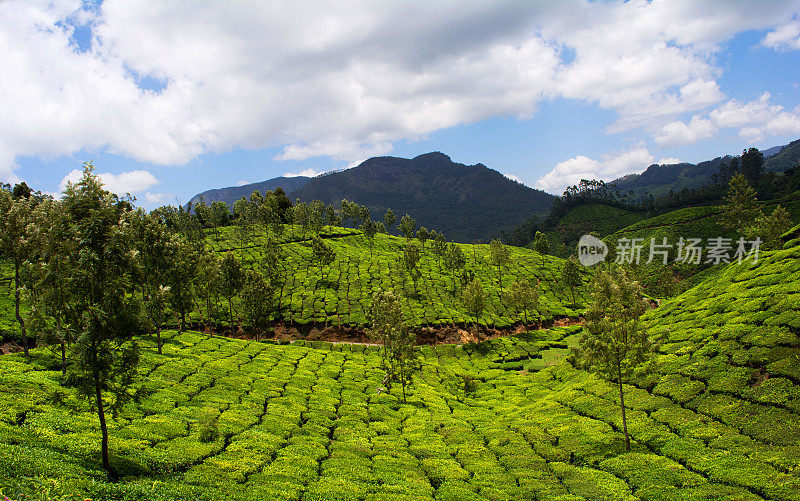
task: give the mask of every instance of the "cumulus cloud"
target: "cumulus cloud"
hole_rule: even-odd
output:
[[[159,183],[153,174],[145,170],[134,170],[120,173],[116,175],[111,173],[99,173],[97,174],[106,189],[119,195],[123,195],[127,193],[136,194],[141,193]],[[60,191],[66,189],[68,183],[75,183],[79,181],[83,175],[83,171],[75,168],[62,178],[59,187]]]
[[[601,179],[605,181],[610,181],[628,174],[640,172],[653,162],[654,156],[642,145],[638,145],[623,151],[605,154],[599,160],[580,155],[559,163],[555,167],[536,182],[536,187],[552,193],[560,194],[567,186],[578,184],[581,179]]]
[[[322,1],[206,2],[198,3],[108,0],[88,9],[78,0],[56,2],[9,0],[0,3],[0,44],[3,48],[3,71],[0,76],[0,179],[14,180],[17,156],[55,157],[80,151],[101,149],[161,166],[183,164],[202,154],[244,149],[278,148],[280,160],[328,156],[346,162],[391,152],[394,141],[421,137],[433,131],[497,116],[526,118],[535,113],[541,100],[563,97],[585,101],[615,112],[619,117],[610,132],[643,126],[659,128],[684,113],[696,113],[725,100],[714,55],[720,43],[745,30],[782,27],[797,8],[796,1],[687,2],[647,1],[490,2]],[[75,44],[75,28],[90,28],[92,35],[87,47]],[[771,33],[763,43],[774,44],[792,37]],[[160,82],[156,87],[142,85],[143,80]]]
[[[300,176],[309,177],[314,177],[318,175],[323,173],[325,171],[318,171],[312,168],[308,168],[297,172],[285,172],[282,177],[296,177]]]
[[[663,127],[661,133],[655,137],[655,141],[662,147],[666,147],[691,144],[703,139],[711,138],[717,132],[717,127],[711,120],[695,115],[690,122],[686,123],[679,121],[670,122]]]
[[[656,162],[660,165],[672,165],[681,163],[681,162],[678,158],[670,157],[666,157],[668,158],[663,158]]]
[[[765,91],[759,98],[745,103],[732,99],[710,111],[706,117],[695,115],[688,123],[680,121],[671,122],[663,127],[660,134],[656,135],[655,140],[662,147],[690,144],[713,136],[720,130],[726,128],[737,128],[739,136],[750,142],[760,141],[767,136],[782,136],[800,133],[800,106],[790,111],[779,105],[771,104],[771,95]]]
[[[761,42],[762,46],[778,50],[800,50],[800,20],[795,19],[767,33]]]

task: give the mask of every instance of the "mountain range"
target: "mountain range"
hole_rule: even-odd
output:
[[[207,204],[217,201],[222,201],[232,206],[235,201],[257,190],[261,192],[282,187],[291,201],[298,198],[306,203],[316,199],[335,204],[345,198],[369,207],[373,219],[381,221],[388,207],[393,210],[398,220],[405,214],[411,215],[421,226],[444,233],[447,238],[461,242],[486,241],[514,228],[532,214],[544,215],[548,212],[555,197],[540,190],[535,190],[508,178],[482,164],[468,165],[453,162],[450,157],[440,152],[432,152],[409,159],[387,156],[370,158],[357,166],[346,170],[328,173],[313,178],[301,177],[280,177],[258,183],[206,191],[192,198],[191,203],[198,203],[202,195]]]
[[[721,164],[730,162],[734,158],[728,155],[699,163],[657,164],[650,165],[644,172],[637,174],[631,174],[610,182],[624,192],[633,191],[636,196],[649,193],[656,197],[667,194],[671,190],[676,193],[685,188],[691,189],[700,187],[711,182],[713,174],[717,173]],[[769,148],[761,151],[765,158],[764,166],[766,172],[782,172],[797,165],[800,155],[800,139],[786,145]]]

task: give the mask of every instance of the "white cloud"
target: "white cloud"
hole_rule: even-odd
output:
[[[520,183],[522,183],[522,180],[517,176],[513,174],[505,174],[505,177],[513,181]]]
[[[251,183],[251,181],[247,180],[240,180],[236,182],[235,186],[243,186]]]
[[[711,137],[717,132],[717,128],[710,119],[705,119],[695,115],[688,124],[680,121],[671,122],[662,127],[661,134],[654,138],[657,143],[662,147],[667,147],[690,144],[694,143],[702,139],[706,139]]]
[[[678,158],[670,157],[666,157],[668,158],[663,158],[656,162],[660,165],[672,165],[681,163],[681,162]]]
[[[3,70],[0,75],[0,179],[14,180],[17,156],[55,157],[80,151],[103,149],[152,164],[181,165],[200,155],[234,149],[280,148],[277,158],[298,160],[323,155],[350,162],[390,152],[394,141],[417,138],[434,131],[495,116],[530,117],[543,99],[563,97],[589,102],[619,114],[611,132],[644,126],[656,131],[682,114],[699,112],[724,100],[715,55],[720,43],[745,30],[783,27],[797,8],[796,1],[670,1],[468,2],[448,0],[437,2],[371,2],[363,0],[231,3],[211,1],[198,5],[180,2],[106,0],[96,10],[84,10],[79,0],[56,2],[0,1],[0,44],[3,48]],[[91,49],[79,52],[71,41],[74,25],[83,23],[92,29]],[[142,75],[164,83],[163,90],[146,90],[136,83]],[[772,33],[765,44],[792,38]],[[783,117],[784,128],[794,126]]]
[[[671,122],[663,127],[660,134],[655,137],[655,141],[662,147],[690,144],[713,136],[720,130],[726,128],[738,128],[738,135],[750,143],[760,141],[769,136],[785,136],[800,133],[800,106],[789,112],[783,106],[770,103],[771,95],[765,91],[759,98],[746,103],[733,99],[710,111],[706,118],[695,115],[689,123],[679,121]]]
[[[800,20],[795,19],[767,33],[761,42],[762,46],[779,50],[800,50]]]
[[[559,163],[548,173],[536,182],[536,187],[552,193],[560,194],[567,186],[578,184],[581,179],[594,179],[610,181],[628,174],[640,172],[652,163],[654,158],[643,145],[637,145],[627,150],[605,154],[598,160],[581,155],[572,158]]]
[[[308,168],[297,172],[285,172],[282,177],[299,177],[297,176],[314,177],[325,172],[323,171],[318,171],[312,168]]]
[[[96,173],[106,189],[119,195],[123,195],[127,193],[136,194],[143,192],[159,183],[153,174],[148,171],[142,170],[135,170],[121,173],[117,175],[110,173]],[[60,192],[64,190],[69,182],[75,183],[79,181],[83,175],[83,171],[75,168],[62,178],[59,187]]]

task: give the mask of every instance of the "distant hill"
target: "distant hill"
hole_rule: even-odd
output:
[[[653,164],[640,174],[633,174],[610,182],[624,192],[631,190],[637,195],[649,193],[657,197],[666,194],[670,191],[679,192],[685,188],[691,189],[700,187],[711,182],[713,174],[717,172],[720,164],[729,162],[733,157],[729,155],[696,164],[688,163],[671,164],[663,165]],[[800,157],[800,140],[796,140],[787,145],[767,149],[762,151],[765,157],[765,171],[782,172],[796,165]]]
[[[432,152],[409,159],[393,157],[376,157],[368,159],[356,167],[311,178],[278,178],[250,185],[208,191],[192,198],[198,201],[200,195],[205,196],[206,204],[220,199],[230,204],[257,189],[262,192],[281,185],[291,200],[298,198],[307,202],[316,199],[329,203],[337,203],[346,198],[368,207],[374,219],[381,221],[387,208],[391,208],[399,219],[408,212],[421,226],[444,233],[447,238],[462,242],[470,242],[479,239],[485,242],[499,235],[501,230],[511,230],[532,214],[545,215],[550,209],[555,196],[511,180],[482,164],[468,166],[454,162],[444,153]]]
[[[280,187],[288,194],[300,188],[312,178],[303,176],[298,176],[294,177],[279,177],[260,182],[247,184],[240,186],[228,187],[208,190],[198,194],[191,198],[189,202],[193,205],[199,204],[202,197],[207,205],[217,201],[221,201],[226,203],[232,207],[235,202],[243,197],[248,197],[255,191],[262,193],[269,191],[273,191]]]
[[[398,219],[408,212],[421,226],[442,232],[449,238],[461,242],[471,242],[477,239],[484,241],[499,235],[501,230],[509,230],[521,223],[532,213],[543,214],[548,212],[555,197],[542,191],[533,189],[507,178],[498,172],[480,164],[469,166],[453,162],[448,156],[439,152],[432,152],[409,159],[393,157],[374,157],[351,169],[314,178],[291,195],[306,201],[317,199],[333,204],[345,197],[368,207],[374,218],[381,220],[387,208],[392,208]]]

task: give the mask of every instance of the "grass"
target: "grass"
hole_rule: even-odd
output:
[[[377,347],[319,342],[275,344],[168,331],[163,355],[156,355],[151,339],[144,339],[145,355],[137,390],[139,401],[129,404],[111,424],[112,462],[124,476],[123,482],[107,483],[99,463],[99,429],[90,408],[59,383],[57,356],[39,347],[29,363],[17,354],[0,357],[0,493],[11,496],[48,490],[63,499],[168,499],[405,500],[629,499],[658,500],[709,499],[800,499],[800,245],[767,254],[756,264],[728,266],[697,286],[647,313],[643,321],[651,335],[663,339],[654,362],[625,388],[632,452],[625,453],[616,388],[591,374],[572,367],[564,358],[581,334],[581,326],[552,328],[473,344],[421,346],[423,367],[407,404],[403,404],[398,390],[382,392]],[[475,391],[465,395],[457,384],[466,373],[477,380]]]

